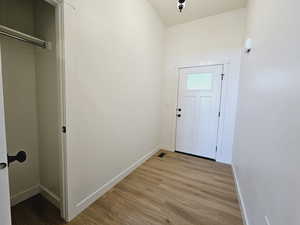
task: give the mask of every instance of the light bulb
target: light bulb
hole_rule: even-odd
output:
[[[186,0],[178,0],[177,5],[178,8],[180,12],[181,13],[183,9],[184,9],[186,4]]]
[[[182,3],[178,2],[177,6],[180,12],[182,12],[182,11],[185,7],[186,4],[184,3],[186,2]]]

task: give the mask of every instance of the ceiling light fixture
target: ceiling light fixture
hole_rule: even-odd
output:
[[[180,12],[181,13],[183,9],[184,9],[186,4],[186,0],[178,0],[177,6]]]

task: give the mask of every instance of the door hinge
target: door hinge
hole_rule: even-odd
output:
[[[216,146],[216,152],[218,152],[218,146]]]
[[[65,133],[66,133],[66,126],[63,126],[62,128],[62,132]]]
[[[218,117],[221,117],[221,112],[219,112],[218,115]]]
[[[224,79],[225,74],[221,74],[221,80],[225,80]]]

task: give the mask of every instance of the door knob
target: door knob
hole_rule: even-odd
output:
[[[181,114],[177,114],[177,117],[180,118],[181,116]]]
[[[8,164],[9,166],[12,162],[17,161],[21,163],[25,162],[27,158],[27,156],[26,152],[22,151],[18,152],[16,156],[8,156]]]
[[[0,163],[0,169],[5,169],[7,167],[7,163]]]

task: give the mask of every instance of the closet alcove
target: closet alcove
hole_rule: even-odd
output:
[[[8,155],[13,159],[21,151],[26,152],[26,160],[17,160],[9,164],[9,176],[11,200],[11,205],[14,206],[28,199],[38,195],[61,210],[61,158],[61,124],[62,118],[59,70],[58,66],[56,16],[55,7],[44,0],[0,0],[0,38],[2,71],[4,92],[5,122]]]

